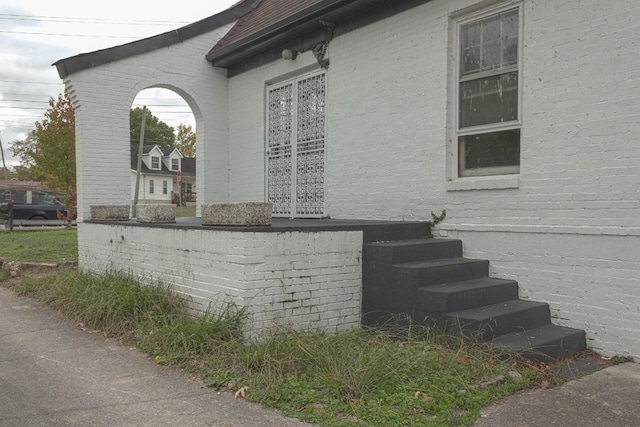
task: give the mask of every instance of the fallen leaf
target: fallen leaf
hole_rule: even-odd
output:
[[[432,399],[427,395],[427,394],[423,392],[418,391],[415,393],[415,397],[417,398],[421,397],[423,400],[428,401]]]
[[[246,393],[249,389],[249,388],[245,386],[246,387],[242,387],[235,393],[234,398],[236,399],[240,398],[244,398],[246,397]]]

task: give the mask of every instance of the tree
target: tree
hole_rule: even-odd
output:
[[[156,144],[165,147],[173,147],[175,143],[174,128],[161,121],[148,110],[147,111],[145,123],[144,144]],[[142,117],[142,108],[138,107],[130,110],[130,139],[131,143],[139,143]]]
[[[186,157],[195,157],[196,153],[196,149],[195,145],[196,141],[196,135],[193,131],[191,125],[180,124],[178,127],[178,132],[176,140],[175,147]]]
[[[44,177],[35,173],[34,172],[31,167],[23,165],[17,165],[10,173],[10,179],[15,179],[19,181],[37,181],[41,182],[46,180]]]
[[[13,142],[11,148],[14,154],[22,160],[24,166],[30,169],[30,173],[38,177],[42,177],[49,187],[58,190],[63,193],[63,197],[68,214],[66,220],[70,222],[73,217],[73,209],[75,209],[76,171],[75,140],[75,119],[73,107],[67,93],[58,95],[57,101],[50,97],[49,103],[50,107],[45,114],[45,119],[41,122],[36,122],[35,127],[24,140]]]

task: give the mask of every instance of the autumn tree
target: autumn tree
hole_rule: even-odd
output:
[[[173,147],[175,143],[175,139],[174,128],[161,121],[147,109],[145,123],[144,144],[156,144],[165,147]],[[137,107],[130,110],[130,143],[140,143],[140,134],[143,108]]]
[[[180,124],[177,129],[178,133],[177,134],[175,146],[185,157],[195,157],[196,153],[196,135],[193,131],[191,125]]]
[[[41,175],[36,174],[32,168],[28,166],[22,164],[14,167],[10,174],[10,179],[15,179],[19,181],[36,181],[41,182],[45,181],[45,177]]]
[[[14,154],[22,160],[23,166],[30,169],[30,173],[43,179],[49,187],[58,190],[63,193],[69,221],[73,217],[72,210],[75,206],[76,175],[75,136],[75,119],[73,107],[67,94],[60,94],[57,99],[50,98],[49,103],[50,107],[45,114],[45,119],[35,123],[35,129],[30,132],[25,139],[13,142],[11,148]]]

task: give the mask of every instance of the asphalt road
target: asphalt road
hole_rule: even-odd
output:
[[[304,426],[305,424],[242,400],[235,400],[229,393],[220,393],[202,386],[201,382],[175,370],[157,365],[142,353],[80,328],[32,300],[19,297],[0,285],[0,427],[59,426],[247,426]]]

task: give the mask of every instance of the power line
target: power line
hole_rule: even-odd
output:
[[[43,107],[30,107],[12,106],[0,106],[1,109],[5,109],[10,108],[8,109],[27,110],[46,110],[49,108]]]
[[[66,37],[80,37],[103,38],[126,39],[136,39],[141,37],[139,36],[127,36],[105,35],[98,35],[76,34],[49,33],[30,32],[14,31],[8,31],[0,30],[0,33],[16,34],[27,35],[55,36]]]
[[[35,84],[54,85],[60,85],[64,84],[62,82],[58,83],[40,82],[26,81],[6,80],[0,80],[0,82],[5,83],[16,83]]]
[[[39,103],[48,104],[48,101],[44,101],[28,100],[10,99],[0,99],[0,102],[11,102],[30,103]]]
[[[115,25],[142,25],[165,26],[189,24],[189,22],[179,21],[158,21],[136,20],[115,20],[96,18],[57,17],[53,16],[22,15],[14,14],[0,14],[0,19],[23,21],[50,22],[75,23],[86,24],[90,23],[94,24]]]

